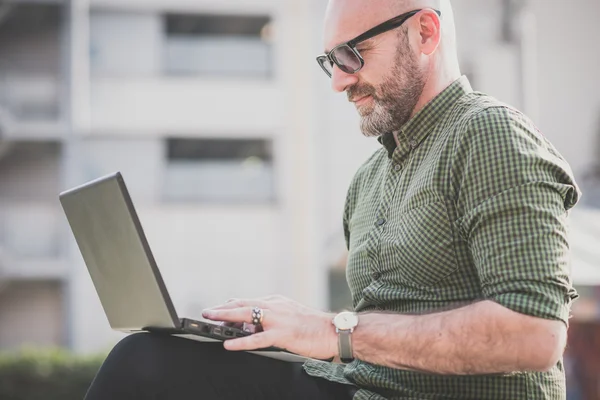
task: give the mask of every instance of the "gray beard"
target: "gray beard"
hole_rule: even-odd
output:
[[[373,86],[369,89],[373,98],[373,108],[361,116],[360,127],[363,134],[368,137],[375,137],[383,134],[400,130],[410,119],[413,111],[422,94],[425,84],[425,75],[420,69],[415,59],[411,57],[407,41],[400,46],[396,63],[392,72],[379,88],[380,95],[375,98]]]

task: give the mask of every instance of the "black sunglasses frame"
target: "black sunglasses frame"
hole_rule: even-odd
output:
[[[402,14],[384,22],[372,28],[360,35],[344,43],[339,44],[326,54],[321,55],[317,57],[317,61],[326,74],[331,78],[333,74],[326,68],[325,63],[328,62],[333,66],[333,64],[337,65],[344,72],[352,74],[356,73],[364,67],[365,62],[356,47],[359,43],[363,42],[376,36],[399,27],[403,24],[410,18],[424,9],[418,9]],[[344,71],[344,66],[339,63],[335,57],[335,51],[343,47],[347,47],[355,54],[361,64],[357,69],[348,72]],[[441,11],[437,10],[434,10],[441,18]]]

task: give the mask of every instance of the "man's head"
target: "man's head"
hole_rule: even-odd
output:
[[[375,136],[400,129],[416,111],[430,100],[460,75],[457,62],[453,16],[449,0],[330,0],[325,23],[325,47],[327,51],[356,37],[387,20],[414,10],[422,10],[409,18],[399,27],[383,33],[356,45],[357,49],[364,60],[364,67],[354,74],[344,72],[335,65],[332,70],[332,86],[334,90],[347,93],[349,100],[354,102],[361,117],[361,129],[366,136]],[[435,11],[441,11],[441,19]]]

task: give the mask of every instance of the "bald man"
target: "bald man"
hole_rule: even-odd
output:
[[[236,324],[255,323],[259,333],[220,344],[202,344],[178,338],[141,334],[125,338],[110,354],[89,391],[87,399],[244,399],[566,399],[562,355],[566,340],[570,304],[576,296],[569,277],[566,217],[580,195],[568,164],[528,119],[513,108],[474,90],[459,70],[452,10],[448,0],[330,0],[325,23],[325,53],[316,59],[337,92],[345,92],[359,113],[362,133],[377,138],[383,146],[362,165],[349,187],[343,222],[349,252],[347,274],[354,310],[335,315],[306,307],[283,297],[234,300],[204,312],[204,318]],[[312,361],[300,366],[240,352],[270,346],[280,347],[303,356],[329,361]]]

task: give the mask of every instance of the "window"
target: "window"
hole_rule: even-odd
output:
[[[64,24],[61,8],[55,4],[27,4],[28,2],[0,2],[0,109],[4,109],[17,121],[57,121],[61,115],[61,58],[64,54],[61,42],[61,25]]]
[[[230,202],[266,202],[274,200],[274,178],[272,156],[272,146],[270,140],[254,139],[173,139],[167,139],[167,161],[165,181],[165,199],[172,201]]]
[[[166,40],[165,47],[165,69],[167,74],[196,74],[230,76],[242,76],[268,78],[272,72],[271,47],[270,43],[271,29],[271,19],[267,16],[204,15],[203,15],[166,14],[165,19]]]

